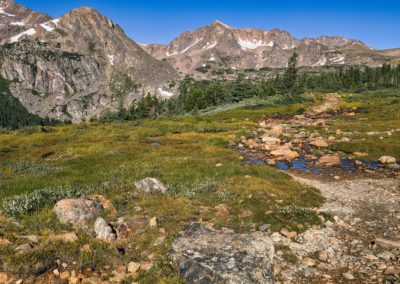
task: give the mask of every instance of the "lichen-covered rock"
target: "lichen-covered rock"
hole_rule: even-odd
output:
[[[184,278],[187,283],[264,283],[274,283],[273,270],[274,243],[266,233],[258,232],[247,234],[237,234],[229,230],[215,231],[209,230],[199,224],[192,224],[175,239],[172,246],[172,256],[178,267],[180,275]]]
[[[147,194],[166,194],[166,193],[168,189],[165,185],[158,180],[154,178],[146,178],[144,179],[134,183],[135,187],[141,192]]]
[[[78,199],[64,199],[57,202],[53,209],[60,223],[65,224],[71,224],[75,226],[87,226],[88,222],[98,217],[103,211],[102,206],[97,202],[92,200]]]
[[[112,241],[116,239],[117,238],[116,233],[116,232],[112,226],[105,220],[103,218],[99,217],[100,218],[97,218],[94,224],[94,231],[97,239],[108,241]]]

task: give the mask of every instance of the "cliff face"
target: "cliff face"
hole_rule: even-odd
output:
[[[90,8],[79,8],[57,19],[38,24],[16,35],[3,39],[3,44],[0,48],[0,75],[12,82],[11,90],[29,110],[42,116],[48,116],[60,119],[71,119],[76,122],[98,115],[106,109],[115,109],[122,105],[127,106],[131,104],[133,100],[148,91],[154,92],[163,88],[165,84],[178,78],[178,74],[168,63],[159,61],[148,54],[134,42],[126,37],[122,29],[111,21]]]
[[[298,40],[285,31],[277,29],[267,31],[249,28],[243,29],[237,29],[216,21],[211,24],[193,31],[181,34],[167,45],[151,44],[142,46],[148,53],[159,59],[164,59],[171,63],[176,69],[186,74],[195,73],[197,68],[204,66],[227,67],[240,69],[270,67],[275,68],[284,68],[295,50],[299,55],[299,66],[348,65],[363,64],[373,66],[378,66],[391,59],[371,49],[360,41],[336,36],[332,37],[324,36],[314,39],[307,39]]]

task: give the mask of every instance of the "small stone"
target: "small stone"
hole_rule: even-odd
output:
[[[33,247],[29,244],[25,244],[21,245],[15,248],[15,251],[18,253],[25,253],[31,250],[32,248]]]
[[[400,242],[398,241],[393,241],[380,238],[378,238],[375,240],[375,244],[380,245],[378,246],[390,248],[400,249]]]
[[[81,279],[79,277],[75,276],[72,276],[68,279],[69,283],[70,284],[77,284],[81,283]]]
[[[276,265],[275,265],[273,269],[274,269],[273,274],[274,272],[274,276],[278,276],[281,272],[281,267]]]
[[[315,266],[316,263],[315,260],[309,257],[305,257],[302,262],[305,265],[310,267]]]
[[[114,229],[112,227],[107,221],[100,217],[96,219],[94,226],[94,231],[96,235],[96,238],[101,240],[108,241],[112,241],[116,239],[116,233]]]
[[[151,261],[144,261],[140,263],[140,270],[143,271],[149,271],[154,265],[155,264]]]
[[[353,155],[357,157],[367,157],[368,155],[368,153],[362,152],[354,152]]]
[[[325,148],[329,146],[329,145],[325,140],[321,139],[318,139],[313,141],[309,144],[318,148]]]
[[[89,195],[87,198],[90,200],[94,200],[101,204],[105,210],[109,211],[112,214],[117,214],[117,211],[112,202],[104,197],[105,196],[99,195]]]
[[[116,271],[118,274],[122,274],[123,275],[127,273],[127,267],[125,265],[121,265],[116,268]]]
[[[61,241],[67,243],[73,243],[77,241],[78,241],[78,237],[75,232],[67,232],[69,233],[65,233],[58,235],[57,235],[53,237],[52,238],[57,241]]]
[[[131,273],[135,273],[139,271],[141,266],[141,264],[136,262],[130,262],[128,265],[128,272]]]
[[[377,257],[373,255],[367,255],[363,257],[366,259],[372,261],[378,260],[378,257]]]
[[[80,249],[80,252],[83,253],[89,253],[91,252],[91,248],[89,244],[87,244],[83,245]]]
[[[341,161],[340,156],[336,155],[325,155],[320,158],[319,161],[320,164],[335,165],[335,166],[340,164]]]
[[[260,226],[259,229],[259,230],[263,232],[267,231],[271,228],[271,224],[264,224]]]
[[[214,208],[217,210],[216,215],[216,216],[220,217],[225,218],[230,216],[230,209],[228,205],[226,204],[220,204]]]
[[[150,219],[149,223],[149,227],[152,228],[156,228],[158,226],[158,222],[157,217],[154,217]]]
[[[15,284],[22,284],[24,282],[23,279],[20,279],[16,281]],[[0,283],[1,283],[1,282],[0,281]]]
[[[166,193],[168,189],[165,185],[158,180],[153,178],[146,178],[144,179],[134,183],[135,187],[141,192],[145,194],[166,194]]]
[[[386,260],[390,260],[390,259],[395,256],[391,253],[387,251],[384,252],[380,253],[377,255],[378,257]]]
[[[391,268],[387,268],[389,269],[386,269],[384,273],[386,274],[384,275],[400,275],[400,269]]]
[[[9,279],[9,278],[8,274],[4,273],[5,272],[0,272],[0,283],[6,283]]]
[[[55,276],[59,276],[60,274],[59,270],[57,269],[55,269],[52,271]]]
[[[239,215],[239,218],[248,218],[253,216],[254,215],[252,211],[248,210],[246,210],[242,211]]]
[[[271,237],[272,237],[273,241],[276,243],[278,243],[282,241],[282,238],[280,234],[276,232],[274,233],[273,233]]]
[[[378,161],[382,164],[395,164],[396,162],[396,158],[395,158],[391,156],[383,156],[381,157],[380,157]]]
[[[320,251],[319,254],[319,260],[326,262],[328,258],[328,252],[324,250],[322,251]]]
[[[296,232],[291,232],[285,228],[283,228],[280,232],[282,235],[288,238],[294,238],[298,235],[297,234]]]
[[[214,166],[218,168],[219,168],[223,166],[223,164],[222,163],[218,163]]]
[[[7,245],[11,243],[8,239],[0,237],[0,246],[5,245]]]
[[[63,271],[60,275],[60,279],[65,280],[69,278],[70,276],[70,272],[68,271]]]
[[[342,273],[342,275],[345,279],[350,280],[354,280],[354,276],[350,273]]]
[[[162,242],[163,244],[166,238],[165,236],[161,236],[159,237],[155,240],[153,245],[156,246],[158,246],[162,244]]]

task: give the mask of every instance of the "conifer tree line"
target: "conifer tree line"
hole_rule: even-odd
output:
[[[205,80],[197,81],[190,77],[186,77],[180,84],[177,95],[168,100],[161,100],[149,94],[137,101],[133,102],[130,108],[126,109],[121,106],[117,112],[105,112],[98,120],[102,122],[133,120],[147,118],[165,117],[184,114],[193,114],[205,109],[231,103],[236,103],[251,98],[266,98],[280,95],[282,103],[301,101],[306,91],[336,92],[343,91],[359,92],[370,90],[398,87],[400,86],[400,66],[394,67],[388,64],[376,68],[361,66],[344,66],[317,73],[312,73],[297,69],[297,56],[295,52],[288,62],[288,66],[283,72],[268,80],[254,80],[246,79],[243,75],[239,75],[237,79],[232,81],[224,80]],[[10,94],[8,81],[0,77],[0,128],[13,129],[31,125],[52,125],[60,122],[47,118],[43,119],[28,112],[17,99]]]
[[[27,109],[20,103],[18,99],[12,96],[9,91],[9,82],[0,76],[0,128],[7,129],[16,129],[27,126],[42,125],[42,126],[49,125],[54,125],[60,123],[59,121],[52,119],[46,118],[42,118],[36,115],[29,113]]]
[[[297,67],[297,55],[295,52],[288,62],[288,66],[282,74],[278,74],[273,79],[257,81],[246,79],[242,75],[233,81],[208,80],[197,81],[190,77],[186,77],[180,84],[178,91],[178,95],[168,100],[162,101],[149,94],[134,104],[127,110],[122,108],[116,113],[105,113],[100,120],[104,122],[118,120],[131,120],[145,118],[155,118],[161,116],[168,116],[191,113],[196,113],[201,110],[230,103],[235,103],[250,98],[265,98],[278,95],[283,98],[282,102],[288,103],[302,100],[306,91],[336,92],[343,91],[361,92],[362,91],[396,87],[400,87],[400,66],[394,67],[388,64],[376,68],[360,66],[350,67],[346,66],[338,67],[330,71],[325,71],[315,74],[308,72],[300,71]]]

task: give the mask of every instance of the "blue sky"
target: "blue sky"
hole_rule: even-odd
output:
[[[133,40],[142,43],[167,43],[183,31],[192,30],[210,23],[216,19],[235,27],[253,27],[263,29],[279,28],[286,30],[297,38],[308,37],[316,37],[320,35],[339,35],[362,40],[372,47],[380,49],[400,47],[400,0],[342,0],[334,1],[330,0],[300,1],[288,0],[284,1],[254,0],[170,0],[166,1],[146,0],[133,0],[129,1],[117,0],[64,0],[60,1],[48,0],[18,0],[16,1],[35,10],[47,13],[54,17],[57,17],[76,7],[85,6],[93,7],[120,25]]]

